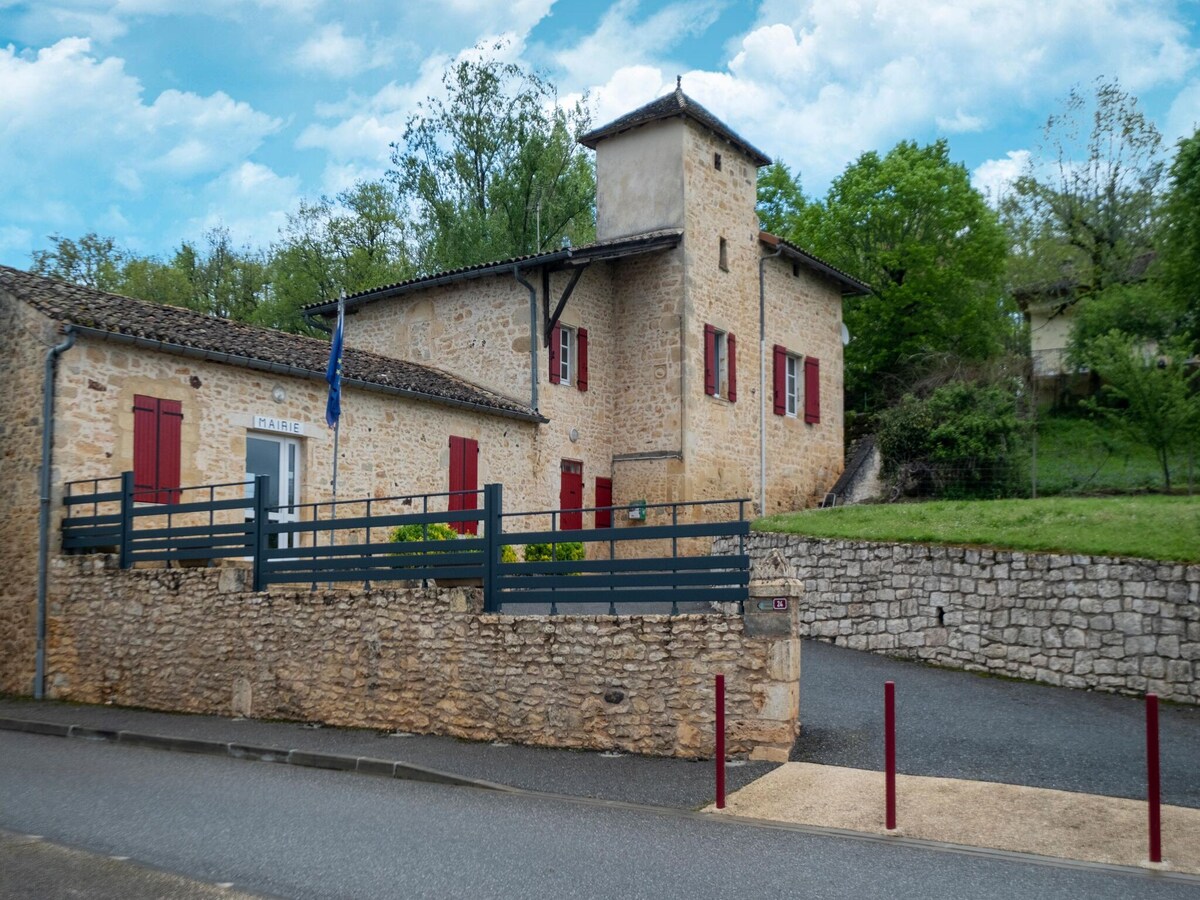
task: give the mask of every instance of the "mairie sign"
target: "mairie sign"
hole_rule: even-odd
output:
[[[252,429],[263,430],[295,435],[304,435],[303,424],[299,421],[291,420],[257,414],[252,417]]]

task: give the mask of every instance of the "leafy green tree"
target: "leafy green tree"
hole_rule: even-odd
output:
[[[297,211],[291,214],[271,257],[272,294],[259,305],[254,322],[293,331],[307,331],[300,311],[303,306],[337,297],[342,290],[348,294],[411,277],[415,273],[405,239],[406,225],[394,189],[384,181],[362,182],[332,199],[325,197],[314,203],[302,201]]]
[[[130,257],[128,252],[118,247],[113,238],[101,236],[90,231],[77,241],[56,234],[49,237],[53,248],[33,252],[31,271],[36,274],[59,279],[99,290],[115,292],[120,291],[122,268]]]
[[[478,59],[459,62],[443,73],[446,100],[432,97],[421,103],[421,111],[409,120],[402,141],[393,146],[391,177],[398,188],[401,202],[415,209],[412,238],[419,249],[418,268],[425,273],[541,251],[558,245],[563,236],[580,245],[594,239],[595,178],[591,160],[576,141],[591,121],[582,102],[567,109],[559,103],[555,86],[516,64],[503,62],[485,53]]]
[[[1153,244],[1156,208],[1164,167],[1161,135],[1138,107],[1137,98],[1122,89],[1118,82],[1099,78],[1091,96],[1072,88],[1065,101],[1063,111],[1049,117],[1044,128],[1045,142],[1042,152],[1030,158],[1027,168],[1001,204],[1016,252],[1012,256],[1010,280],[1016,288],[1029,292],[1067,280],[1072,287],[1068,303],[1140,277]]]
[[[1196,371],[1192,364],[1195,346],[1177,337],[1165,342],[1154,352],[1138,339],[1114,330],[1091,341],[1086,348],[1086,361],[1105,381],[1099,396],[1086,404],[1094,411],[1105,417],[1112,426],[1153,450],[1162,468],[1165,491],[1171,491],[1170,459],[1175,452],[1200,437],[1200,394],[1195,389]]]
[[[810,204],[796,220],[797,230],[783,235],[863,280],[870,288],[868,295],[846,299],[843,316],[852,337],[845,354],[846,402],[849,409],[873,413],[904,392],[931,361],[944,362],[946,356],[981,361],[997,350],[1012,319],[1004,313],[999,285],[1006,252],[1005,237],[997,216],[970,182],[965,166],[951,162],[945,140],[921,147],[910,141],[901,142],[885,156],[867,151],[834,181],[823,203]]]
[[[777,160],[770,165],[759,170],[757,181],[757,208],[761,228],[769,233],[785,237],[796,232],[801,228],[800,219],[804,213],[807,203],[802,190],[798,173],[793,175],[786,163]]]
[[[268,293],[269,283],[266,261],[261,251],[234,246],[227,228],[217,227],[205,234],[205,247],[185,241],[172,258],[171,266],[179,272],[188,283],[189,291],[185,305],[197,311],[216,316],[250,322],[260,303]]]
[[[1169,174],[1169,181],[1161,215],[1159,237],[1160,270],[1163,289],[1170,307],[1179,316],[1180,324],[1195,340],[1200,341],[1200,207],[1200,130],[1180,141]]]
[[[1089,297],[1087,303],[1079,305],[1072,319],[1068,348],[1068,361],[1076,367],[1088,366],[1089,345],[1114,330],[1151,348],[1168,340],[1180,333],[1182,317],[1174,301],[1157,280],[1146,280],[1130,284],[1114,284]]]

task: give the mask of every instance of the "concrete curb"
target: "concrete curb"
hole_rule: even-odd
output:
[[[103,729],[5,717],[0,717],[0,730],[84,740],[114,743],[150,749],[228,757],[234,759],[272,762],[296,766],[326,769],[370,775],[511,793],[518,792],[516,788],[491,782],[468,778],[408,763],[363,757],[248,745],[236,742],[226,742]]]

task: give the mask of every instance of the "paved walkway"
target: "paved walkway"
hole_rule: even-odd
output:
[[[1145,753],[1144,704],[1138,699],[1018,682],[929,667],[805,640],[802,658],[801,701],[801,736],[792,753],[792,760],[878,771],[883,767],[883,682],[896,682],[898,770],[906,774],[1006,783],[1135,799],[1145,798]],[[1163,803],[1200,809],[1200,709],[1162,704],[1160,708]]]
[[[1144,867],[1200,875],[1200,810],[1168,805],[1162,809],[1163,864],[1151,867],[1148,860],[1147,805],[1139,801],[997,783],[903,775],[897,777],[897,830],[887,833],[884,820],[884,777],[882,772],[790,762],[728,797],[725,814],[800,824],[1048,856],[1113,865]]]

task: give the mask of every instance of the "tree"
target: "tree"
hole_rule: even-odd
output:
[[[785,162],[775,161],[770,165],[759,170],[757,181],[757,209],[762,229],[779,237],[794,233],[801,227],[800,218],[804,213],[807,203],[801,187],[799,175],[793,175]]]
[[[1112,426],[1153,450],[1162,468],[1165,491],[1171,491],[1171,457],[1175,452],[1200,436],[1200,394],[1194,388],[1195,370],[1191,363],[1194,346],[1179,338],[1170,339],[1151,353],[1140,340],[1114,330],[1090,342],[1086,349],[1086,362],[1104,379],[1105,385],[1099,397],[1087,403],[1089,407],[1106,418]]]
[[[1031,157],[1023,175],[1017,179],[1001,206],[1015,247],[1010,278],[1016,288],[1028,292],[1066,280],[1071,284],[1068,304],[1117,284],[1140,278],[1153,243],[1155,212],[1164,167],[1161,134],[1139,109],[1137,98],[1120,88],[1119,82],[1100,79],[1091,98],[1074,87],[1065,100],[1063,112],[1049,117],[1044,128],[1045,146],[1041,154]]]
[[[194,310],[210,315],[243,321],[251,321],[257,308],[270,291],[267,267],[263,254],[247,247],[239,249],[234,246],[228,229],[218,226],[205,234],[206,247],[199,249],[194,243],[184,242],[171,260],[171,266],[183,275],[190,289],[185,305]]]
[[[948,357],[982,361],[995,351],[1011,321],[1002,308],[999,284],[1005,257],[1005,238],[996,214],[971,184],[965,166],[951,162],[945,140],[922,147],[911,141],[901,142],[884,157],[873,151],[865,153],[834,181],[824,202],[808,205],[789,238],[866,282],[870,293],[845,300],[844,319],[852,337],[845,358],[847,408],[873,413],[904,392],[924,367]]]
[[[56,234],[51,236],[52,249],[33,252],[31,270],[35,274],[56,278],[99,290],[115,292],[120,290],[122,269],[130,255],[117,246],[114,239],[89,232],[76,242]]]
[[[1200,341],[1200,206],[1200,130],[1180,141],[1169,174],[1169,184],[1161,210],[1159,237],[1160,271],[1163,289],[1169,308],[1178,316],[1180,328],[1187,331],[1194,340]]]
[[[576,142],[591,122],[582,101],[567,109],[560,104],[554,86],[514,63],[503,63],[480,48],[480,57],[455,64],[442,75],[447,99],[431,97],[421,104],[421,111],[408,121],[402,142],[393,145],[391,176],[403,203],[415,209],[412,238],[420,249],[417,268],[426,273],[555,248],[564,235],[577,245],[594,239],[595,177],[590,159]],[[504,48],[499,43],[489,49],[494,53]]]
[[[303,306],[337,297],[342,290],[348,294],[409,278],[415,273],[405,239],[405,224],[395,192],[385,181],[363,182],[331,199],[323,196],[316,204],[302,201],[296,213],[289,214],[280,242],[272,250],[270,268],[272,295],[260,305],[254,317],[255,323],[296,331],[307,330],[300,311]]]

